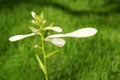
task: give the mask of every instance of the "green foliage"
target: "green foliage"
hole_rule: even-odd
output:
[[[76,29],[90,26],[91,27],[97,28],[99,32],[96,36],[90,38],[82,39],[66,39],[67,43],[61,50],[60,52],[48,59],[48,71],[50,79],[51,80],[119,80],[120,78],[120,43],[120,33],[119,35],[120,27],[119,28],[120,24],[119,25],[120,19],[119,20],[120,15],[118,10],[117,12],[118,5],[117,1],[112,4],[107,6],[106,2],[103,0],[98,1],[92,0],[92,3],[88,0],[82,1],[84,0],[54,0],[47,2],[49,0],[46,0],[46,3],[42,4],[42,0],[38,3],[31,1],[33,2],[28,2],[24,1],[19,3],[15,3],[13,6],[13,3],[9,3],[9,5],[12,4],[10,8],[9,6],[5,5],[0,5],[0,31],[1,29],[0,36],[0,80],[42,80],[43,76],[42,71],[38,70],[39,68],[36,61],[35,56],[34,56],[37,51],[32,50],[31,46],[36,44],[36,41],[39,42],[41,41],[38,39],[33,39],[38,37],[39,36],[35,36],[16,42],[12,43],[8,41],[9,37],[15,34],[26,33],[31,31],[27,29],[32,18],[31,16],[30,18],[30,12],[35,10],[38,14],[42,11],[44,12],[46,20],[48,21],[47,24],[50,24],[50,22],[54,22],[56,26],[62,26],[60,27],[64,28],[64,32],[67,32],[76,30]],[[57,47],[53,47],[49,44],[50,45],[46,45],[52,48],[46,48],[47,51],[51,51],[55,48]],[[115,6],[112,5],[114,4]],[[105,9],[104,7],[105,4]]]

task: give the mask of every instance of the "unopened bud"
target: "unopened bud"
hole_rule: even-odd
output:
[[[36,24],[36,21],[34,20],[30,21],[34,24]]]
[[[45,24],[46,22],[46,20],[44,20],[43,19],[42,24]]]
[[[34,47],[37,48],[38,48],[38,47],[37,43]]]

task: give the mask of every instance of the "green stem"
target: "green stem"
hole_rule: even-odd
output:
[[[42,50],[44,61],[45,74],[45,80],[48,80],[48,74],[47,69],[46,56],[45,48],[44,41],[44,35],[43,34],[41,35],[42,41]]]
[[[46,58],[48,58],[58,52],[60,51],[58,50],[56,50],[52,52],[47,55],[46,54]]]

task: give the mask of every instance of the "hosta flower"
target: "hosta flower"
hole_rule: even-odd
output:
[[[80,38],[89,37],[95,35],[97,32],[98,31],[94,28],[81,28],[83,29],[79,29],[75,31],[69,33],[61,34],[56,34],[48,36],[45,38],[45,41],[51,42],[53,44],[59,47],[63,47],[65,43],[65,40],[61,38],[64,37],[71,37]],[[17,35],[9,38],[10,41],[15,41],[23,39],[28,37],[33,36],[37,34],[37,31],[34,32],[30,34],[21,35]],[[63,30],[59,27],[49,27],[51,28],[46,28],[46,29],[51,30],[58,31],[56,32],[60,32]]]
[[[47,41],[48,41],[55,45],[59,47],[63,47],[65,43],[65,40],[60,38],[48,38],[44,40]]]
[[[59,27],[46,27],[45,30],[52,30],[58,32],[62,32],[62,29]]]
[[[48,36],[46,39],[51,38],[64,37],[74,37],[79,38],[92,36],[96,34],[97,30],[94,28],[81,28],[83,29],[79,29],[75,31],[69,33],[63,34],[57,34]]]
[[[39,31],[40,30],[35,29],[34,28],[33,33],[21,35],[16,35],[9,38],[10,41],[15,41],[19,40],[32,36],[36,35]],[[57,32],[61,32],[63,30],[59,27],[52,27],[45,29],[48,30],[52,30]]]
[[[34,34],[36,33],[32,33],[30,34],[18,35],[13,36],[8,39],[11,41],[15,41],[23,39],[28,37],[36,35]]]
[[[40,34],[44,35],[44,33],[41,33],[47,30],[52,30],[58,32],[62,32],[62,28],[54,26],[52,25],[54,24],[51,24],[47,27],[43,27],[43,26],[46,22],[43,17],[43,13],[42,13],[39,15],[38,15],[34,12],[32,10],[31,14],[33,18],[32,23],[33,23],[40,26],[40,27],[41,28],[37,29],[33,27],[29,27],[32,31],[32,33],[28,34],[20,35],[16,35],[9,38],[10,41],[17,41],[25,38],[39,34],[42,35]],[[47,36],[44,40],[48,42],[50,42],[55,45],[61,47],[63,47],[65,43],[65,40],[61,38],[64,37],[71,37],[80,38],[92,36],[96,34],[97,30],[94,28],[81,28],[83,29],[79,29],[75,31],[69,33],[61,34],[56,34]]]
[[[51,42],[55,45],[60,47],[64,46],[65,42],[63,39],[60,38],[65,37],[71,37],[80,38],[89,37],[95,35],[97,32],[98,31],[94,28],[81,28],[83,29],[79,29],[75,31],[69,33],[63,34],[57,34],[51,35],[45,38],[45,41],[47,41]]]

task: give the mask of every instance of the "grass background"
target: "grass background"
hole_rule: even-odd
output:
[[[93,36],[93,37],[81,39],[69,38],[65,38],[66,42],[67,42],[65,46],[59,50],[62,50],[57,54],[48,59],[48,66],[49,80],[120,80],[120,9],[120,1],[118,0],[62,0],[8,0],[0,0],[0,80],[44,80],[44,76],[42,72],[40,70],[35,58],[35,53],[41,51],[37,51],[30,47],[36,44],[40,44],[40,42],[38,38],[38,36],[31,37],[20,41],[14,42],[10,42],[9,43],[8,38],[13,35],[20,34],[30,33],[30,31],[27,27],[31,24],[30,22],[32,18],[30,12],[34,11],[39,14],[42,10],[43,11],[48,24],[52,22],[54,22],[56,26],[60,26],[62,27],[64,31],[62,32],[70,32],[80,28],[88,27],[92,27],[97,29],[98,31],[97,35]],[[46,48],[47,52],[52,51],[50,50],[55,49],[58,47],[53,47],[52,45],[48,45],[51,46]]]

